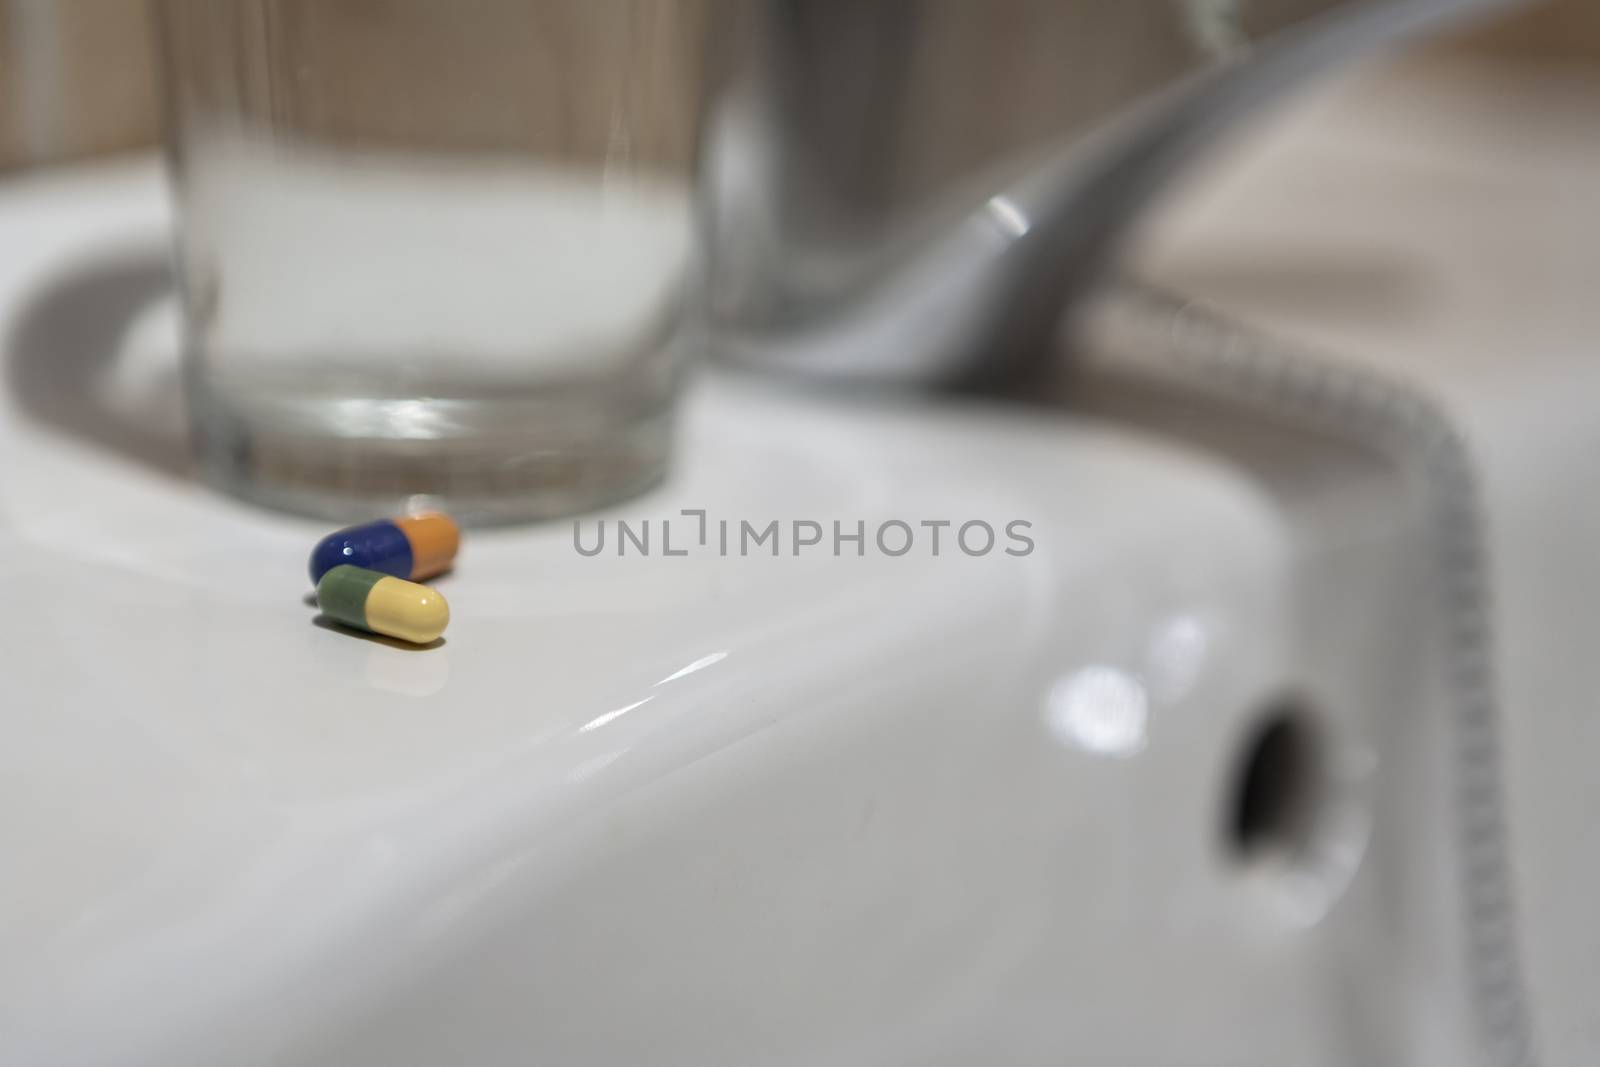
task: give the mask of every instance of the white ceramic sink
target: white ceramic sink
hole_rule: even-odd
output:
[[[656,524],[655,556],[580,555],[571,525],[474,536],[445,589],[456,619],[443,647],[414,652],[317,626],[304,601],[303,559],[319,528],[223,501],[183,477],[175,422],[135,441],[171,372],[159,318],[133,323],[103,394],[62,376],[95,371],[67,352],[99,314],[125,313],[115,282],[140,272],[95,239],[41,241],[36,262],[12,279],[14,393],[5,426],[6,673],[4,971],[0,1058],[17,1063],[838,1063],[943,1062],[1347,1063],[1391,1058],[1413,1041],[1454,1050],[1470,1031],[1451,985],[1455,928],[1422,905],[1454,876],[1426,849],[1394,849],[1402,797],[1438,818],[1425,751],[1441,722],[1387,709],[1427,705],[1414,592],[1403,587],[1419,534],[1385,481],[1311,449],[1303,464],[1332,471],[1342,518],[1323,527],[1307,509],[1225,457],[1087,417],[968,405],[849,405],[708,378],[690,396],[679,472],[667,487],[606,518]],[[1263,725],[1285,708],[1311,749],[1287,774],[1323,783],[1260,798],[1239,830],[1240,774]],[[709,524],[780,521],[781,555],[722,555],[683,509],[705,509]],[[77,191],[122,196],[129,221],[159,221],[150,173],[79,178]],[[969,520],[1027,534],[972,557],[954,539]],[[873,536],[890,519],[912,526],[920,547],[891,558]],[[869,531],[863,555],[832,555],[833,522]],[[829,531],[821,548],[792,555],[796,519]],[[924,538],[935,520],[952,521],[938,557]],[[664,519],[686,557],[661,556]],[[1365,608],[1396,613],[1376,639]],[[69,196],[73,180],[14,196]],[[1432,970],[1428,993],[1405,975]]]
[[[1116,386],[1083,393],[1090,410],[1027,412],[973,403],[844,403],[706,375],[689,393],[677,472],[665,487],[604,517],[653,524],[652,556],[577,553],[570,524],[472,535],[445,591],[455,618],[442,647],[414,652],[314,624],[303,561],[320,528],[225,501],[187,479],[157,264],[164,217],[154,168],[144,164],[30,179],[0,190],[0,287],[9,385],[0,426],[0,648],[6,685],[0,708],[0,1064],[1017,1064],[1244,1065],[1497,1062],[1474,969],[1483,963],[1459,812],[1460,717],[1431,585],[1438,517],[1410,475],[1336,435],[1197,402],[1181,419]],[[919,547],[901,557],[791,549],[793,521],[912,525]],[[1511,742],[1541,738],[1542,759],[1513,752],[1512,813],[1556,807],[1526,771],[1541,762],[1558,781],[1588,760],[1527,727],[1513,669]],[[922,521],[1028,522],[1029,554],[925,549]],[[1531,1014],[1575,1033],[1575,971],[1533,952]],[[682,511],[781,528],[782,554],[720,555]],[[1552,469],[1576,421],[1490,474],[1491,517],[1510,470]],[[1573,909],[1524,917],[1535,947],[1586,928]],[[1516,851],[1518,887],[1560,899]],[[660,555],[663,519],[687,556]],[[1499,559],[1525,558],[1493,528]]]

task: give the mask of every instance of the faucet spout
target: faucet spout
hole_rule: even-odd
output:
[[[1060,320],[1098,278],[1148,204],[1229,126],[1301,81],[1351,57],[1520,0],[1284,0],[1280,24],[1256,41],[1226,14],[1241,7],[1230,0],[1191,3],[1185,31],[1204,61],[1185,70],[1179,50],[1125,57],[1140,73],[1108,91],[1090,75],[1116,59],[1117,40],[1096,40],[1083,8],[1110,20],[1101,4],[1010,1],[952,9],[942,0],[907,0],[831,5],[828,0],[778,0],[761,6],[743,70],[713,111],[705,149],[712,258],[707,304],[713,353],[729,361],[810,379],[902,387],[1016,387],[1045,372]],[[1044,79],[1055,92],[1095,97],[1074,107],[1069,135],[1041,135],[1021,105],[1050,112],[1045,89],[996,109],[995,121],[1025,132],[1011,137],[986,133],[969,100],[968,118],[922,113],[950,91],[931,84],[932,72],[1002,94],[982,78],[999,72],[963,57],[983,41],[971,36],[977,11],[989,11],[1001,37],[1034,28],[1068,51],[1058,59],[1067,81]],[[1049,21],[1078,10],[1076,34]],[[960,19],[968,35],[958,43],[942,22]],[[1135,37],[1127,48],[1159,49]]]

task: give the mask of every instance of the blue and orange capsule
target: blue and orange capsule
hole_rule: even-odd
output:
[[[335,567],[349,565],[414,583],[436,576],[451,569],[459,547],[459,528],[449,516],[438,511],[380,520],[339,530],[322,539],[314,548],[310,560],[310,574],[313,584],[320,583],[324,576]]]

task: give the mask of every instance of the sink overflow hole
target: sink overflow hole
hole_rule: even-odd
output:
[[[1303,856],[1308,846],[1321,793],[1321,751],[1315,731],[1305,713],[1293,705],[1283,703],[1270,708],[1246,740],[1228,801],[1226,832],[1228,844],[1235,857],[1246,861],[1273,855],[1292,860]]]

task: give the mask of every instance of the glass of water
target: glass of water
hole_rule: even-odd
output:
[[[699,264],[691,176],[702,91],[703,0],[157,0],[168,102],[169,152],[179,219],[178,260],[187,331],[186,382],[201,466],[225,490],[266,505],[338,520],[437,505],[478,524],[569,514],[638,492],[662,477],[669,454],[674,396],[691,334],[682,309]]]

